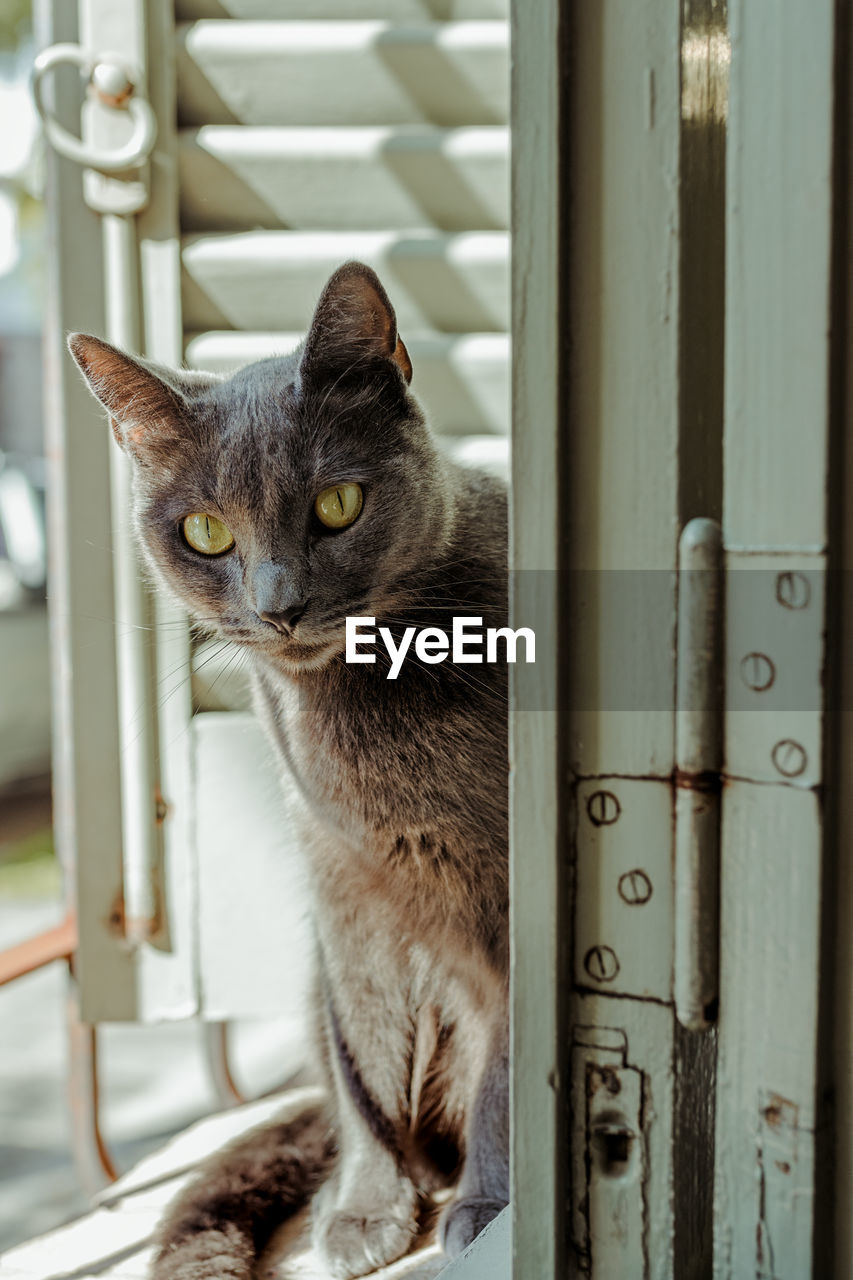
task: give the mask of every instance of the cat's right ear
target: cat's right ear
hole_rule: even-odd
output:
[[[183,422],[184,399],[179,389],[146,362],[130,356],[97,337],[73,332],[68,339],[69,351],[83,374],[91,391],[108,413],[114,435],[121,448],[141,462],[150,462],[172,451],[184,435]]]
[[[395,312],[386,292],[374,271],[364,263],[351,261],[338,268],[329,279],[318,302],[302,355],[300,367],[304,375],[322,379],[326,376],[357,373],[375,361],[387,361],[396,366],[407,384],[412,380],[412,366],[407,350],[397,331]]]

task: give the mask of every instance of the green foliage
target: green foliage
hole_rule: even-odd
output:
[[[31,28],[32,0],[0,0],[0,49],[10,50],[15,48],[23,37]]]
[[[16,897],[59,897],[61,893],[61,873],[53,848],[52,830],[48,827],[44,827],[12,844],[0,845],[0,901],[8,901]]]

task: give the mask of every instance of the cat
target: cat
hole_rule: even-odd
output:
[[[334,273],[322,292],[306,338],[294,355],[264,359],[226,378],[160,368],[87,335],[70,335],[69,348],[133,464],[133,521],[143,560],[153,576],[210,633],[245,647],[257,710],[282,767],[295,780],[303,811],[300,830],[310,881],[317,952],[316,1015],[331,1104],[247,1137],[215,1159],[168,1214],[153,1272],[157,1280],[247,1278],[273,1227],[312,1196],[312,1235],[331,1275],[355,1278],[408,1252],[439,1189],[455,1187],[439,1226],[446,1253],[455,1257],[508,1202],[508,782],[506,665],[427,664],[410,654],[393,681],[380,648],[373,664],[344,662],[345,617],[373,617],[398,639],[406,626],[447,628],[452,615],[482,617],[484,626],[505,626],[507,601],[506,486],[486,473],[453,464],[439,449],[409,387],[413,370],[388,296],[372,269],[348,262]]]

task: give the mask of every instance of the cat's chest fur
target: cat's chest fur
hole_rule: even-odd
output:
[[[498,974],[504,971],[507,898],[506,839],[505,734],[500,731],[506,712],[504,675],[493,670],[478,686],[484,714],[472,717],[470,702],[455,698],[458,673],[444,678],[414,670],[396,682],[385,681],[383,672],[349,668],[308,684],[294,684],[267,671],[257,672],[256,705],[300,798],[302,842],[308,857],[319,907],[334,928],[390,936],[404,952],[413,931],[429,953],[451,959],[451,969],[487,966]]]

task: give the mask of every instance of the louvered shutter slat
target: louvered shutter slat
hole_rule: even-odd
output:
[[[227,17],[248,20],[285,19],[347,19],[363,17],[368,9],[371,17],[399,21],[424,20],[507,19],[509,15],[509,0],[376,0],[368,6],[361,0],[177,0],[176,17],[181,21]]]
[[[508,209],[508,130],[501,126],[443,129],[431,126],[366,127],[266,127],[209,125],[180,134],[179,149],[182,224],[187,231],[243,230],[246,226],[303,230],[366,230],[434,227],[446,231],[505,229]]]
[[[508,241],[505,233],[475,232],[457,234],[380,232],[249,232],[235,235],[189,237],[184,243],[184,322],[186,328],[295,329],[304,327],[327,276],[345,259],[358,259],[369,263],[381,274],[393,299],[401,331],[433,329],[449,332],[506,331],[508,324]]]
[[[508,113],[507,24],[498,20],[405,25],[375,20],[339,22],[327,21],[262,22],[202,21],[180,27],[178,34],[178,99],[180,123],[188,125],[241,123],[251,125],[383,125],[428,122],[448,126],[463,124],[491,125],[504,123]]]

